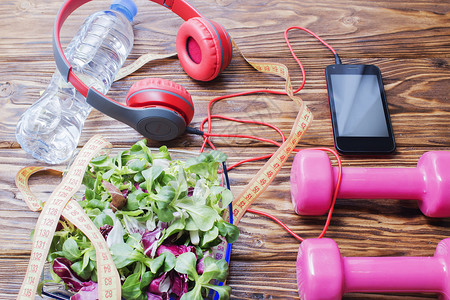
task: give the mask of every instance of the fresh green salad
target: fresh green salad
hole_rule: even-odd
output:
[[[212,254],[212,248],[217,245],[224,239],[229,243],[235,242],[239,234],[238,228],[222,219],[222,215],[233,199],[231,192],[221,185],[222,180],[218,173],[221,162],[225,161],[226,155],[218,151],[203,153],[185,160],[173,160],[167,148],[163,146],[156,151],[148,148],[145,140],[141,140],[129,149],[112,156],[103,155],[95,158],[90,162],[83,181],[85,192],[79,202],[87,214],[98,228],[105,239],[121,278],[123,299],[205,299],[211,289],[217,291],[221,299],[228,299],[230,295],[230,287],[213,285],[212,280],[225,281],[228,273],[228,266],[225,260],[216,260]],[[69,290],[76,292],[71,300],[82,300],[98,299],[98,292],[96,270],[96,255],[94,247],[81,231],[61,217],[48,257],[52,265],[52,276],[56,282],[63,281]]]

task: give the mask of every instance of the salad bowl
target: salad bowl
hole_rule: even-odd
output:
[[[222,152],[196,153],[185,151],[170,151],[164,146],[158,149],[148,148],[145,140],[141,140],[128,149],[115,149],[113,153],[100,155],[91,160],[84,175],[82,188],[74,197],[105,239],[121,280],[122,299],[152,300],[175,299],[229,299],[231,289],[223,283],[227,276],[232,242],[238,238],[239,228],[222,218],[231,206],[233,197],[229,187],[225,164],[226,157]],[[82,300],[98,299],[98,293],[95,248],[81,231],[62,217],[59,222],[48,256],[48,264],[38,291],[44,299],[61,299]]]

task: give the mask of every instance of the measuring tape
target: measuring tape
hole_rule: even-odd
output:
[[[120,69],[116,76],[115,77],[114,81],[117,81],[133,73],[149,62],[155,60],[163,59],[173,57],[177,55],[176,53],[164,54],[158,54],[148,53],[141,56],[136,60],[132,63]]]
[[[288,68],[284,65],[279,63],[261,63],[250,61],[245,56],[232,39],[233,46],[237,49],[240,54],[252,67],[260,72],[271,74],[284,78],[286,82],[285,85],[286,94],[299,106],[299,111],[289,136],[266,163],[251,180],[240,194],[233,200],[233,214],[234,224],[237,225],[250,205],[266,190],[301,139],[313,120],[313,116],[311,112],[300,97],[294,94]],[[223,218],[228,219],[228,214]]]
[[[296,103],[299,105],[299,111],[290,133],[288,137],[285,141],[251,180],[244,189],[235,199],[232,205],[233,209],[232,213],[233,219],[233,224],[237,225],[249,207],[267,188],[281,169],[281,168],[297,145],[310,125],[313,119],[313,115],[300,97],[295,95],[293,89],[288,69],[285,65],[278,63],[262,63],[254,62],[246,58],[232,38],[233,47],[234,46],[247,63],[251,65],[257,71],[274,75],[284,78],[286,82],[285,87],[286,94]],[[213,254],[216,259],[221,259],[229,257],[230,253],[230,245],[223,241],[213,249]],[[229,220],[229,210],[224,215],[224,220]]]
[[[37,172],[44,171],[61,172],[50,168],[42,167],[28,167],[21,170],[16,177],[16,184],[24,196],[25,201],[30,209],[34,211],[42,210],[37,222],[33,239],[31,256],[29,265],[17,299],[34,300],[36,291],[54,233],[58,222],[61,215],[82,231],[89,239],[94,246],[97,254],[97,268],[99,299],[121,299],[121,284],[119,276],[105,241],[100,232],[76,201],[71,198],[79,188],[87,166],[90,160],[103,149],[112,147],[110,143],[99,136],[93,136],[82,149],[62,181],[51,195],[44,205],[33,195],[28,185],[28,178]],[[285,65],[278,63],[263,63],[253,62],[247,59],[232,40],[233,45],[247,62],[258,71],[278,76],[284,78],[286,94],[299,106],[299,111],[289,136],[284,142],[235,199],[233,203],[233,213],[234,224],[238,224],[249,206],[266,190],[290,155],[312,122],[313,117],[311,112],[300,97],[294,94],[288,69]],[[154,55],[148,54],[141,57],[132,64],[122,69],[116,77],[117,80],[127,76],[151,60],[170,57],[175,54],[163,55]],[[213,252],[215,259],[224,259],[227,254],[227,242],[223,242],[214,248]],[[225,221],[229,219],[229,211],[224,216]]]
[[[56,228],[61,215],[72,223],[88,237],[94,246],[97,254],[97,269],[99,294],[101,299],[121,300],[121,284],[120,279],[105,241],[100,232],[76,201],[71,198],[79,189],[87,166],[91,159],[107,147],[111,149],[112,145],[100,136],[95,136],[87,142],[78,155],[60,184],[56,188],[44,205],[35,198],[28,185],[28,180],[31,175],[43,170],[60,171],[42,167],[31,167],[22,169],[16,176],[16,184],[23,194],[28,207],[34,211],[42,210],[36,225],[32,243],[32,251],[26,274],[17,299],[34,300],[36,291]]]

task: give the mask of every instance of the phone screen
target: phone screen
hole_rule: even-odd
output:
[[[338,134],[343,136],[387,137],[389,135],[384,113],[380,90],[379,89],[378,79],[376,75],[346,74],[335,75],[335,74],[330,76],[333,89],[333,96],[334,100]]]
[[[391,126],[387,104],[380,71],[376,66],[370,65],[350,65],[341,64],[328,66],[326,70],[327,87],[333,128],[334,140],[336,148],[340,153],[389,153],[395,150],[395,143]]]

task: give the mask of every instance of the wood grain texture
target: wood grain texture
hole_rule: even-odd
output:
[[[268,263],[249,261],[232,261],[230,265],[231,274],[237,274],[229,277],[227,283],[233,288],[233,293],[231,299],[240,300],[263,299],[298,299],[298,294],[296,288],[295,262],[291,261],[277,261]],[[0,270],[1,274],[7,274],[0,283],[0,298],[4,300],[12,300],[17,298],[15,294],[20,287],[20,283],[25,273],[28,261],[23,258],[15,258],[13,259],[4,259],[0,260]],[[428,294],[359,294],[355,293],[345,295],[342,299],[383,299],[396,300],[431,299],[436,298],[432,295]],[[15,272],[10,272],[12,264],[14,267]]]
[[[393,155],[364,157],[350,156],[342,157],[344,167],[414,167],[422,153],[432,150],[450,150],[450,101],[448,92],[450,80],[450,7],[446,1],[435,0],[389,1],[337,0],[263,0],[259,1],[205,0],[191,0],[193,4],[206,16],[224,25],[247,58],[287,64],[296,87],[301,83],[301,74],[284,41],[283,31],[290,26],[303,26],[317,33],[337,50],[345,63],[375,64],[382,70],[397,147]],[[26,154],[15,140],[15,126],[20,116],[39,96],[40,91],[45,89],[55,69],[51,44],[53,21],[62,1],[26,0],[0,1],[0,299],[15,299],[24,275],[31,248],[30,235],[39,214],[29,211],[14,183],[14,176],[22,167],[42,164]],[[423,216],[414,201],[385,199],[381,200],[338,200],[327,236],[336,240],[344,256],[432,256],[438,242],[449,235],[450,219],[432,219]],[[240,222],[240,238],[233,246],[228,282],[232,288],[232,299],[298,299],[295,265],[299,242],[280,229],[278,225],[264,217],[247,213]],[[207,104],[213,97],[255,89],[283,89],[284,82],[280,78],[255,72],[235,50],[232,62],[219,78],[210,83],[196,82],[185,74],[176,58],[151,62],[132,75],[114,84],[109,94],[113,99],[123,99],[132,83],[149,76],[170,79],[182,85],[191,93],[196,111],[192,125],[197,128],[205,117]],[[314,121],[298,147],[333,146],[324,72],[324,67],[334,62],[331,53],[313,38],[302,31],[292,31],[287,35],[306,70],[306,86],[299,94],[314,114]],[[146,0],[137,0],[139,12],[134,21],[135,44],[127,63],[148,52],[161,54],[174,52],[176,32],[182,21],[171,12]],[[214,105],[213,112],[229,116],[273,123],[287,135],[299,108],[287,97],[262,94],[227,99]],[[300,217],[293,212],[290,196],[289,178],[293,155],[267,190],[252,207],[275,215],[303,237],[316,237],[322,229],[326,217]],[[85,124],[79,147],[95,134],[102,134],[118,148],[128,147],[143,137],[133,130],[93,109]],[[273,152],[275,148],[265,143],[249,140],[214,138],[215,145],[228,155],[230,165],[242,159]],[[62,43],[67,44],[84,18],[93,11],[105,8],[107,1],[91,1],[69,18],[62,31]],[[214,121],[213,132],[246,133],[281,140],[274,131],[256,126]],[[238,167],[230,173],[233,194],[237,196],[265,162],[255,162]],[[41,175],[31,178],[32,189],[40,199],[46,199],[60,179],[56,177]],[[436,294],[347,294],[343,299],[436,299]],[[169,148],[198,151],[202,141],[198,136],[183,135],[180,139],[166,143]],[[158,142],[149,141],[150,146],[161,146]]]

